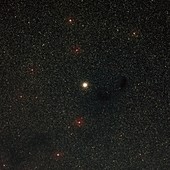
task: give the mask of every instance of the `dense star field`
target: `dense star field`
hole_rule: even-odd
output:
[[[170,24],[169,1],[147,0],[140,1],[120,0],[100,0],[96,1],[84,0],[9,0],[1,0],[0,5],[0,170],[170,170],[170,140],[169,136],[170,126],[169,102],[170,94],[168,94],[169,82],[168,70],[170,65],[170,50],[168,49],[170,33]]]

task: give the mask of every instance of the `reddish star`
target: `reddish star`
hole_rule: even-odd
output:
[[[16,101],[19,101],[24,102],[28,99],[26,95],[20,92],[17,92],[15,98]]]
[[[71,53],[75,55],[80,55],[78,54],[82,53],[82,50],[80,46],[78,45],[73,45],[71,48]]]
[[[28,66],[27,71],[26,69],[27,74],[34,76],[37,75],[38,72],[38,68],[34,65],[30,65],[32,66]]]
[[[73,124],[74,126],[79,128],[84,126],[85,125],[85,121],[83,117],[78,117],[74,120]]]
[[[66,21],[67,25],[74,25],[75,23],[76,22],[74,17],[70,16],[67,18],[66,17]]]
[[[64,156],[64,152],[58,151],[54,151],[52,154],[52,158],[55,160],[61,160]]]
[[[5,170],[10,169],[9,162],[8,158],[6,156],[6,158],[1,155],[0,156],[0,170]],[[0,152],[0,154],[1,154],[1,153]]]
[[[4,160],[0,160],[0,168],[1,170],[5,170],[7,167],[7,165]]]

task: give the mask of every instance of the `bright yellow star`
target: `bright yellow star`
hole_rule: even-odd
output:
[[[89,83],[87,82],[83,82],[82,85],[83,88],[87,89],[89,87]]]

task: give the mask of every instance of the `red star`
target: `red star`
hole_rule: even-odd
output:
[[[73,45],[71,48],[71,50],[72,54],[77,55],[79,55],[82,51],[81,47],[78,45]]]
[[[55,160],[61,160],[64,156],[64,152],[58,151],[54,151],[52,154],[52,158]]]
[[[28,66],[27,71],[26,69],[27,74],[34,76],[37,75],[38,71],[38,68],[36,66],[32,65],[30,66]]]
[[[10,169],[9,165],[9,161],[7,157],[5,158],[4,156],[0,155],[0,170],[3,170]]]
[[[74,25],[75,23],[76,22],[74,17],[71,16],[67,18],[66,21],[68,25]]]
[[[78,117],[74,120],[73,124],[74,126],[79,128],[84,126],[85,125],[85,121],[83,117]]]

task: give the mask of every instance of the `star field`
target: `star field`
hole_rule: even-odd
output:
[[[169,77],[168,72],[170,64],[169,59],[170,52],[168,48],[170,44],[168,40],[170,24],[169,1],[148,0],[144,1],[106,1],[102,0],[96,1],[78,0],[72,1],[68,0],[32,1],[20,1],[2,1],[0,7],[0,170],[129,170],[166,170],[170,169],[170,143],[169,132],[170,128],[169,101]]]

